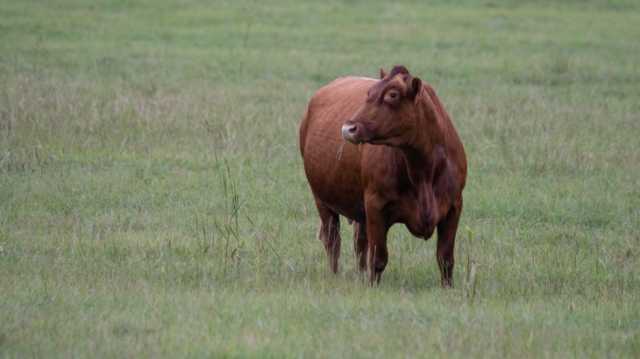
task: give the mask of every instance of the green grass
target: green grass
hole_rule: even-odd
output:
[[[640,60],[640,8],[635,1],[505,1],[409,3],[349,1],[345,3],[161,1],[0,1],[0,357],[270,356],[275,357],[638,357],[640,353]],[[379,288],[369,288],[355,270],[350,227],[343,221],[342,273],[330,275],[322,246],[315,238],[318,221],[297,148],[297,127],[311,93],[333,78],[347,74],[375,76],[379,66],[389,67],[402,63],[437,89],[465,143],[470,167],[458,240],[454,290],[441,290],[433,243],[411,237],[401,225],[391,229],[390,262]]]

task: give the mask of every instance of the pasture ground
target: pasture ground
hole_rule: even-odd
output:
[[[0,1],[0,357],[180,357],[184,356],[335,357],[636,357],[640,356],[640,11],[636,1],[503,1],[408,3],[360,1],[309,3],[294,1]],[[321,244],[315,238],[318,221],[303,172],[297,145],[297,127],[311,93],[328,81],[345,74],[376,76],[379,66],[389,67],[401,63],[436,88],[466,145],[470,167],[458,240],[454,290],[441,290],[434,255],[435,242],[412,238],[401,225],[391,229],[390,262],[379,288],[369,288],[355,271],[350,228],[343,220],[342,273],[330,275]]]

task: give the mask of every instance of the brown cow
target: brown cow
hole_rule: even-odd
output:
[[[386,238],[389,228],[395,223],[403,223],[413,235],[428,239],[438,227],[437,258],[443,286],[451,286],[454,261],[454,246],[457,227],[462,208],[462,191],[465,185],[467,167],[464,148],[448,115],[432,88],[418,78],[412,76],[404,66],[397,66],[387,75],[380,69],[380,80],[356,77],[340,78],[321,88],[311,99],[300,127],[299,137],[305,170],[321,220],[318,237],[324,244],[332,271],[337,273],[340,250],[339,214],[354,222],[354,246],[360,269],[365,270],[368,266],[371,284],[379,282],[388,260]]]

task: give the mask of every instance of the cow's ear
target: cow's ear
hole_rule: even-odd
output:
[[[384,79],[387,75],[387,74],[383,68],[381,67],[379,71],[380,79]]]
[[[414,99],[420,91],[422,87],[422,82],[420,78],[414,77],[411,81],[410,88],[408,92],[408,97],[412,99]]]

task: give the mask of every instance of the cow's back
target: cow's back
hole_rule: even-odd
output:
[[[311,99],[305,116],[300,127],[300,149],[303,157],[305,171],[315,197],[331,209],[349,218],[357,219],[363,215],[362,201],[363,193],[360,168],[360,147],[346,141],[341,137],[341,128],[344,122],[352,117],[366,99],[367,91],[376,81],[372,78],[346,77],[337,79],[319,90]]]

